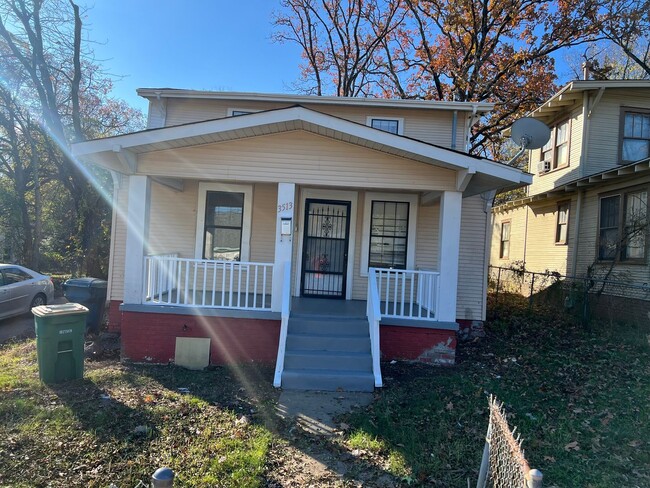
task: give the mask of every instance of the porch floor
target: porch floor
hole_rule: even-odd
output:
[[[160,297],[150,298],[144,304],[175,306],[229,308],[249,308],[259,310],[271,310],[271,295],[238,293],[232,293],[232,300],[230,293],[222,294],[222,291],[216,291],[214,297],[214,303],[211,290],[206,290],[204,295],[203,290],[188,290],[186,297],[178,296],[177,290],[174,290],[170,293],[162,293]]]

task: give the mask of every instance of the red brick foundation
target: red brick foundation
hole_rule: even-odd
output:
[[[115,300],[110,300],[108,308],[108,331],[110,332],[119,333],[121,329],[122,312],[118,309],[122,302]]]
[[[280,326],[280,320],[265,320],[150,313],[130,312],[121,312],[121,323],[122,358],[138,362],[162,363],[166,364],[174,360],[176,337],[198,337],[211,339],[210,352],[210,364],[233,364],[252,361],[274,365],[277,355]]]
[[[435,364],[450,365],[455,363],[455,353],[457,341],[456,336],[456,331],[450,330],[433,329],[398,326],[382,325],[380,332],[380,346],[383,360],[412,360]]]
[[[484,326],[484,322],[480,320],[457,319],[456,321],[459,325],[459,329],[458,334],[460,339],[463,340],[472,339],[476,337],[485,337]]]

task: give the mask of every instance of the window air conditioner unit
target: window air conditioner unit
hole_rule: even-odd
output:
[[[538,163],[537,169],[540,174],[548,172],[551,170],[551,162],[549,161],[542,161]]]

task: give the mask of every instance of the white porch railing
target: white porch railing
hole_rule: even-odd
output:
[[[224,308],[244,310],[271,310],[271,291],[273,264],[268,263],[205,260],[180,258],[172,254],[145,257],[143,304],[150,305],[189,306],[197,308]]]
[[[381,316],[386,317],[425,320],[437,320],[437,307],[439,292],[439,273],[433,271],[382,269],[375,269],[378,291],[381,303]]]
[[[381,372],[380,357],[380,340],[379,323],[381,319],[380,302],[379,293],[377,283],[377,273],[375,268],[369,268],[369,274],[367,304],[367,316],[369,324],[369,331],[371,346],[372,364],[375,387],[381,387],[383,384]]]
[[[290,314],[291,294],[291,262],[287,261],[284,266],[284,271],[282,289],[281,325],[274,379],[273,383],[276,388],[281,386],[282,375],[284,367],[284,363],[288,330],[288,323]]]

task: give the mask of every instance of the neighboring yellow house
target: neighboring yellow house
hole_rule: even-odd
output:
[[[493,208],[492,238],[490,264],[494,266],[525,266],[526,270],[535,272],[554,271],[571,276],[584,276],[590,266],[598,273],[615,268],[615,273],[631,283],[642,285],[650,282],[650,270],[648,266],[647,211],[650,180],[650,81],[625,80],[621,81],[576,81],[569,83],[530,115],[546,123],[551,129],[551,138],[544,148],[531,151],[529,157],[529,171],[534,174],[532,183],[527,189],[527,196]]]
[[[149,100],[148,130],[73,145],[74,156],[109,169],[115,180],[115,205],[109,274],[110,328],[121,331],[124,359],[164,363],[186,359],[191,365],[255,360],[277,364],[274,384],[292,388],[369,390],[382,384],[379,357],[453,363],[457,330],[485,318],[490,197],[497,188],[516,188],[531,182],[530,174],[465,152],[472,124],[492,108],[492,104],[209,92],[167,89],[141,89],[138,93]]]

